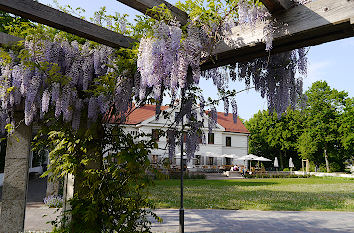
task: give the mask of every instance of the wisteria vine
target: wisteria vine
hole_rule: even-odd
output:
[[[57,36],[52,39],[26,38],[21,50],[16,52],[9,50],[2,56],[1,63],[0,96],[0,132],[5,134],[5,126],[13,122],[13,115],[16,107],[23,106],[25,124],[30,125],[35,121],[43,118],[49,113],[58,120],[70,123],[74,131],[101,120],[100,116],[110,113],[124,117],[126,112],[132,107],[132,103],[144,100],[149,96],[153,97],[157,104],[157,117],[159,114],[164,95],[168,91],[174,101],[181,94],[180,119],[185,115],[192,124],[188,124],[186,151],[189,158],[193,156],[203,135],[200,129],[205,126],[191,106],[199,104],[202,116],[206,102],[203,97],[191,94],[201,78],[212,79],[224,102],[224,108],[226,115],[231,104],[234,122],[237,122],[237,104],[235,98],[228,94],[229,80],[243,80],[248,88],[252,83],[262,96],[267,98],[269,108],[280,116],[289,105],[295,107],[297,98],[302,92],[302,78],[307,72],[306,49],[300,49],[263,58],[259,58],[252,61],[201,71],[200,64],[211,56],[216,44],[223,40],[230,45],[237,42],[231,38],[231,28],[235,26],[254,27],[258,21],[266,22],[264,30],[266,50],[271,50],[274,30],[270,15],[264,6],[240,0],[237,5],[218,22],[205,24],[197,18],[190,20],[185,28],[173,19],[156,21],[151,30],[151,34],[142,38],[139,45],[136,63],[137,70],[122,70],[116,72],[115,61],[121,59],[115,55],[115,50],[107,46],[97,45],[87,42],[83,44]],[[170,157],[175,148],[177,136],[176,130],[171,129],[168,133]],[[208,122],[209,132],[217,125],[216,107],[212,105]],[[111,77],[114,82],[100,83],[100,77]],[[97,92],[96,87],[100,84],[103,91]],[[302,5],[310,1],[296,1]],[[185,100],[187,92],[189,97]],[[230,14],[235,10],[236,14]],[[300,77],[295,76],[298,72]]]

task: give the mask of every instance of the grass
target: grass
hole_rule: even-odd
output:
[[[310,178],[298,178],[286,179],[282,178],[272,179],[248,179],[226,180],[184,180],[184,207],[187,209],[238,209],[296,211],[354,211],[354,179],[336,178],[326,178],[312,177]],[[180,198],[180,191],[179,180],[163,180],[161,181],[156,181],[155,186],[150,188],[151,197],[157,208],[179,208]]]

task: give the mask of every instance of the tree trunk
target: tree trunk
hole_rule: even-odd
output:
[[[328,157],[327,153],[327,149],[324,149],[324,153],[326,165],[327,173],[331,172],[330,171]]]
[[[280,149],[279,156],[280,169],[283,170],[284,166],[283,165],[283,157],[282,152]]]

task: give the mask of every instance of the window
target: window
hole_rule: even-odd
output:
[[[232,165],[231,162],[231,158],[226,157],[226,162],[225,160],[226,164],[224,165]]]
[[[156,164],[158,161],[158,155],[152,155],[152,163]]]
[[[196,155],[195,158],[194,165],[200,165],[201,157],[201,155]]]
[[[226,137],[226,147],[231,147],[231,137]]]
[[[214,163],[214,158],[212,157],[208,157],[208,165],[213,165]]]
[[[157,129],[152,129],[152,139],[157,142],[158,140],[159,142],[159,130]]]
[[[208,144],[214,144],[214,133],[208,133]]]

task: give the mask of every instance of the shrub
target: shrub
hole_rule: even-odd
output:
[[[250,174],[245,174],[244,177],[247,178],[307,178],[312,177],[309,175],[303,175],[287,174]]]
[[[206,179],[206,175],[205,174],[201,174],[185,173],[183,177],[185,179]],[[172,172],[166,176],[168,177],[166,178],[171,179],[180,179],[180,173],[178,172]]]

